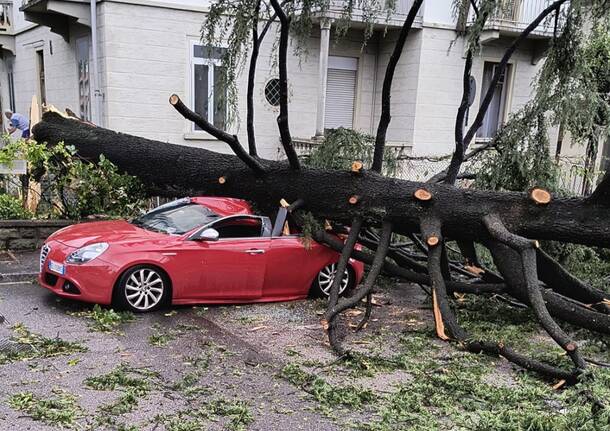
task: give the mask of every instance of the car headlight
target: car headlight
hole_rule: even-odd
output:
[[[95,243],[81,248],[71,253],[66,259],[66,263],[72,263],[79,264],[86,263],[96,258],[102,254],[108,247],[108,243]]]

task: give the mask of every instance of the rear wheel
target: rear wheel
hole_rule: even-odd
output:
[[[152,266],[144,265],[140,265],[129,269],[122,275],[118,283],[115,295],[115,300],[120,307],[135,312],[146,312],[156,310],[166,302],[170,291],[169,282],[166,275],[160,270]]]
[[[337,272],[337,263],[331,263],[320,270],[315,279],[312,286],[312,295],[317,296],[328,297],[330,294],[330,290]],[[352,269],[348,267],[343,274],[339,290],[339,295],[341,295],[353,287],[355,277],[354,277]]]

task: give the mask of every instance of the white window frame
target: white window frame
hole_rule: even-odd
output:
[[[214,125],[214,71],[216,67],[222,66],[222,59],[214,59],[195,57],[194,52],[195,46],[203,46],[198,40],[190,40],[189,46],[189,50],[190,98],[190,106],[195,110],[195,65],[203,65],[208,66],[208,116],[207,120]],[[211,136],[203,130],[198,130],[193,122],[189,122],[190,124],[188,131],[193,134],[205,136]],[[226,114],[226,106],[225,108],[225,116]]]
[[[514,87],[514,78],[516,75],[517,66],[514,61],[509,61],[507,64],[507,69],[505,72],[505,80],[503,85],[505,86],[505,93],[503,111],[501,118],[499,118],[498,131],[506,123],[512,112],[512,102]],[[477,95],[475,101],[469,110],[468,117],[468,123],[465,129],[468,129],[470,122],[474,120],[474,117],[471,118],[478,110],[480,106],[481,100],[485,93],[483,91],[483,83],[484,67],[485,63],[500,63],[502,58],[496,57],[486,56],[481,59],[480,73],[478,74],[479,78],[477,83],[477,87],[480,85],[481,89],[477,88]],[[490,138],[483,137],[479,135],[480,127],[475,134],[473,140],[475,145],[490,142]]]

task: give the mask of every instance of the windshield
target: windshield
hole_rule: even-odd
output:
[[[207,208],[201,205],[193,203],[185,203],[178,206],[174,205],[163,207],[159,207],[142,216],[131,221],[131,223],[140,227],[169,234],[183,234],[195,228],[211,222],[218,218],[219,216]]]

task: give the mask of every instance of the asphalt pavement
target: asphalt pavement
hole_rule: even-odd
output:
[[[10,405],[10,400],[31,392],[38,399],[49,400],[64,396],[73,396],[77,415],[72,427],[76,429],[129,429],[146,430],[179,429],[176,424],[205,423],[204,429],[240,429],[239,414],[217,406],[242,406],[251,419],[246,419],[244,429],[259,430],[326,430],[341,429],[335,422],[318,411],[315,403],[304,392],[278,376],[285,362],[275,352],[251,344],[222,325],[232,309],[227,307],[179,307],[136,316],[133,321],[121,324],[111,333],[97,332],[90,327],[92,320],[85,315],[92,310],[90,305],[58,298],[36,284],[23,282],[0,284],[0,314],[7,319],[0,327],[0,339],[15,338],[20,324],[37,336],[77,343],[87,351],[54,355],[53,351],[28,360],[0,360],[0,380],[3,384],[0,400],[0,430],[41,430],[58,429],[59,425],[48,419],[35,420],[36,412],[20,410]],[[124,404],[121,398],[127,392],[119,385],[113,390],[96,390],[86,384],[87,378],[101,376],[114,371],[121,365],[147,378],[149,390],[138,396],[130,411],[109,413],[107,405]],[[3,270],[31,269],[33,257],[29,256],[19,263],[3,266]],[[305,300],[301,305],[309,308]]]

